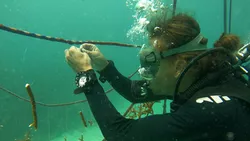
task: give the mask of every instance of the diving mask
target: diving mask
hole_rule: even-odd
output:
[[[160,62],[159,64],[159,59],[160,57],[158,52],[157,54],[153,47],[145,47],[144,45],[139,53],[140,59],[140,67],[138,71],[141,77],[142,78],[147,80],[151,80],[153,77],[154,79],[154,77],[158,70]]]
[[[200,46],[199,44],[203,37],[200,33],[198,36],[191,41],[177,48],[170,49],[166,51],[161,51],[163,52],[158,51],[153,47],[147,47],[143,46],[140,51],[139,53],[140,59],[140,63],[141,63],[140,67],[138,71],[143,79],[150,80],[154,78],[159,68],[160,64],[160,60],[166,58],[166,57],[182,53],[196,51],[203,51],[207,50],[207,46]]]

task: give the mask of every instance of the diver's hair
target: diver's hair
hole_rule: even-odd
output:
[[[160,17],[155,18],[147,25],[147,29],[149,36],[149,38],[156,38],[169,44],[167,45],[169,46],[159,46],[159,48],[158,49],[162,51],[167,49],[176,48],[185,44],[189,42],[195,38],[200,32],[200,27],[197,21],[192,17],[188,15],[183,13],[180,13],[168,19]],[[200,43],[205,45],[209,41],[205,38],[203,38]]]
[[[156,20],[148,25],[147,28],[149,34],[149,38],[154,39],[160,40],[162,42],[167,43],[167,46],[157,46],[156,48],[160,51],[164,51],[173,48],[177,48],[191,41],[200,34],[200,27],[198,22],[192,17],[183,13],[181,13],[174,16],[169,19],[162,20],[163,18]],[[198,78],[209,72],[216,71],[218,68],[219,62],[222,62],[224,60],[230,60],[227,55],[221,55],[218,53],[210,55],[198,61],[190,70],[195,74],[197,74],[196,78]],[[229,50],[233,53],[240,48],[240,39],[236,35],[230,34],[225,34],[223,33],[218,40],[214,43],[214,47],[223,47]],[[176,70],[182,71],[186,66],[193,58],[201,53],[201,51],[197,51],[193,52],[183,53],[167,57],[167,58],[177,63],[182,65],[180,66],[176,66]],[[207,45],[208,39],[204,37],[199,43],[203,45]],[[156,27],[161,30],[155,30]]]
[[[232,51],[232,53],[237,51],[241,47],[240,42],[240,38],[237,36],[233,34],[228,34],[222,33],[222,34],[218,40],[214,43],[214,47],[216,48],[217,47],[223,47],[231,51]]]
[[[239,50],[242,45],[241,44],[240,38],[237,35],[231,34],[222,33],[218,40],[214,42],[214,48],[222,47],[228,50],[232,55],[236,55],[237,51]],[[238,61],[234,58],[230,58],[228,55],[221,53],[215,53],[210,56],[210,58],[209,65],[214,66],[208,70],[211,71],[216,71],[218,68],[221,62],[226,61],[230,62],[232,64],[236,64],[237,62]]]

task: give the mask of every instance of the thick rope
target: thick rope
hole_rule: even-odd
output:
[[[47,36],[42,35],[35,33],[31,33],[27,31],[21,30],[11,27],[6,26],[2,24],[0,24],[0,29],[5,31],[26,36],[27,36],[40,39],[52,41],[64,43],[71,44],[69,45],[76,44],[81,44],[88,43],[102,45],[109,45],[125,47],[140,48],[142,47],[138,45],[126,44],[115,42],[111,42],[95,41],[81,41],[67,40],[62,38]]]
[[[52,41],[64,43],[71,44],[80,44],[87,43],[103,45],[110,45],[126,47],[141,48],[141,46],[137,45],[126,44],[114,42],[110,42],[94,41],[80,41],[68,40],[61,38],[46,36],[35,33],[31,33],[27,31],[21,30],[11,27],[6,26],[2,24],[0,24],[0,29],[5,31],[13,33],[18,34],[35,38]],[[41,102],[36,102],[36,104],[43,106],[50,107],[54,107],[71,105],[87,102],[87,100],[82,100],[78,101],[75,101],[66,103],[54,104],[48,104]],[[1,86],[0,85],[0,89],[5,92],[17,98],[27,102],[30,102],[30,100],[20,96],[9,90]],[[138,70],[137,70],[132,74],[127,78],[130,78],[136,74]],[[110,89],[105,92],[106,94],[112,91],[114,89]]]

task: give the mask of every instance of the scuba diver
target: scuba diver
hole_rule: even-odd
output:
[[[113,61],[106,59],[97,46],[90,44],[84,44],[79,48],[73,46],[65,51],[65,57],[68,64],[76,73],[75,83],[77,87],[74,92],[76,94],[84,93],[89,103],[89,105],[103,135],[107,141],[249,141],[250,137],[250,102],[249,73],[244,64],[249,60],[250,44],[242,45],[239,38],[232,34],[222,34],[218,41],[215,43],[213,48],[208,48],[207,45],[208,40],[200,33],[200,27],[197,21],[192,17],[181,13],[167,19],[161,17],[157,20],[151,21],[147,26],[150,47],[143,47],[140,52],[141,67],[139,71],[143,79],[141,80],[131,80],[121,74],[116,68]],[[132,103],[139,103],[169,99],[173,100],[171,104],[171,112],[159,115],[154,115],[138,119],[128,119],[122,116],[108,99],[99,81],[103,83],[107,82],[122,96]],[[94,70],[100,74],[99,79]]]

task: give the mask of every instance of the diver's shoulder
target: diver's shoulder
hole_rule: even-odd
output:
[[[225,101],[229,101],[233,99],[235,100],[239,99],[247,102],[250,103],[250,88],[245,85],[244,83],[239,80],[235,79],[232,80],[222,84],[211,86],[203,87],[205,88],[201,89],[194,94],[191,99],[194,100],[198,101],[196,102],[201,102],[205,100],[208,101],[217,103],[221,103]]]

